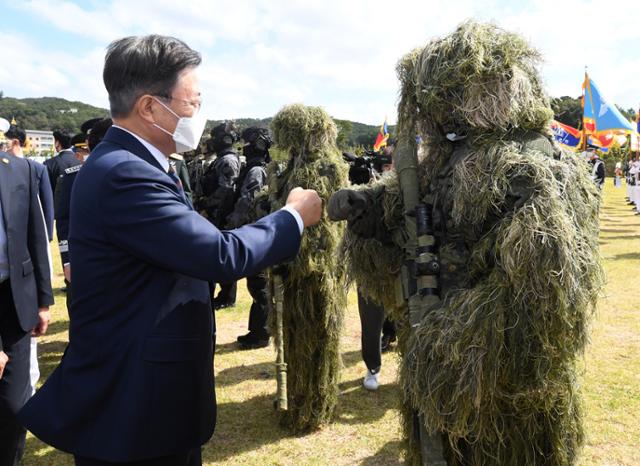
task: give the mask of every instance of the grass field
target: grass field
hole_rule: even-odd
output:
[[[245,465],[392,465],[401,463],[399,421],[397,409],[396,353],[384,354],[380,390],[368,393],[360,386],[365,368],[360,356],[360,330],[355,293],[351,292],[342,341],[344,368],[342,374],[341,393],[335,422],[322,430],[305,436],[293,437],[279,427],[272,403],[275,392],[274,366],[275,354],[272,348],[239,352],[234,338],[246,332],[250,300],[242,281],[239,290],[239,299],[235,308],[217,311],[218,337],[215,365],[218,402],[218,421],[215,436],[203,447],[204,464]],[[624,200],[626,189],[614,189],[608,178],[601,214],[601,246],[608,282],[592,327],[592,341],[582,361],[587,438],[579,465],[640,465],[640,293],[638,283],[640,272],[640,216],[635,216]],[[68,320],[63,294],[57,291],[52,324],[48,333],[41,341],[39,348],[42,382],[58,363],[66,345]],[[60,466],[73,464],[71,457],[55,450],[29,435],[24,462],[25,466]],[[54,246],[56,290],[63,284],[57,250]]]

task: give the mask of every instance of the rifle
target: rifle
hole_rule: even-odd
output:
[[[276,326],[274,339],[276,348],[276,364],[277,396],[274,405],[277,411],[287,411],[288,407],[287,394],[287,365],[285,361],[283,320],[284,306],[284,290],[283,279],[278,267],[274,267],[271,272],[271,276],[273,285],[272,291],[273,299],[275,303],[275,318]]]
[[[403,295],[408,304],[410,331],[414,333],[428,309],[439,302],[438,287],[438,277],[440,269],[438,260],[432,222],[432,206],[421,202],[417,170],[418,166],[417,148],[415,138],[403,138],[397,145],[395,155],[395,165],[403,200],[405,225],[408,237],[404,247],[405,259],[402,269]],[[447,466],[444,458],[441,434],[427,430],[423,417],[414,411],[414,434],[420,445],[421,460],[422,466]]]
[[[275,329],[274,342],[276,349],[276,360],[275,364],[277,387],[277,394],[274,403],[275,410],[283,412],[288,410],[287,385],[287,365],[285,361],[284,336],[284,287],[283,278],[286,274],[286,267],[281,264],[271,268],[270,272],[271,282],[270,297],[269,301],[272,311],[275,311]],[[281,196],[284,185],[278,187],[278,180],[286,170],[279,166],[275,176],[270,180],[268,185],[269,191],[269,202],[271,206],[277,204],[277,200]]]

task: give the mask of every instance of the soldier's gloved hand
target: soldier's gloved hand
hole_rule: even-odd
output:
[[[362,193],[353,190],[345,189],[341,189],[332,195],[328,203],[327,212],[330,220],[335,221],[349,220],[357,218],[365,211],[367,204],[367,197]]]
[[[272,212],[271,211],[271,204],[269,200],[267,198],[256,203],[256,213],[258,217],[262,217],[267,215]]]
[[[242,221],[241,216],[233,212],[227,217],[226,228],[227,229],[235,229],[241,226],[242,225]]]

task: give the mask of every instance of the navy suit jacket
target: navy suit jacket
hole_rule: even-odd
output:
[[[49,179],[47,167],[40,163],[32,160],[26,159],[33,169],[36,177],[40,202],[43,212],[49,240],[52,241],[53,237],[54,215],[54,198],[51,189],[51,184]]]
[[[117,128],[111,128],[77,175],[72,192],[69,240],[73,295],[70,312],[69,344],[59,366],[19,414],[24,425],[43,441],[59,449],[85,457],[114,462],[134,461],[184,452],[205,443],[213,433],[216,415],[213,370],[213,347],[215,343],[215,327],[210,300],[209,282],[231,282],[293,257],[299,249],[300,235],[295,218],[289,212],[280,211],[240,229],[222,232],[190,208],[174,182],[136,138]]]
[[[51,286],[51,272],[48,254],[48,239],[42,211],[38,199],[38,180],[36,172],[30,163],[23,159],[15,157],[4,152],[0,152],[0,201],[2,205],[3,219],[7,236],[10,271],[10,282],[14,304],[22,331],[31,331],[38,322],[38,308],[53,305],[53,296]]]
[[[66,169],[80,164],[72,150],[69,148],[61,151],[55,156],[49,159],[45,160],[44,164],[48,170],[52,193],[56,193],[56,187],[60,177],[63,176],[64,172]],[[55,212],[56,217],[57,219],[57,212]]]

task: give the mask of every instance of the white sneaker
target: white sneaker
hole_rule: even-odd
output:
[[[377,390],[379,386],[379,380],[378,382],[379,373],[375,373],[375,374],[368,371],[364,379],[363,384],[364,388],[368,390],[373,391]]]

